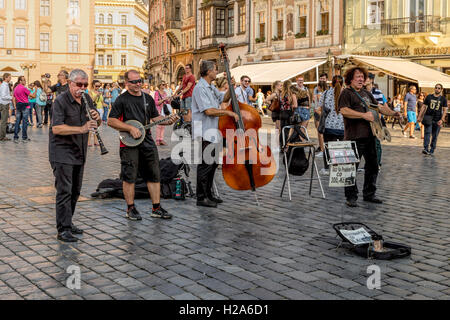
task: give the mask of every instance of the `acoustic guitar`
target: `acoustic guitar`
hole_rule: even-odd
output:
[[[152,127],[162,123],[168,120],[171,115],[169,115],[160,120],[151,123],[145,126],[136,120],[129,120],[125,122],[125,123],[134,127],[140,130],[141,134],[140,138],[135,139],[129,132],[125,131],[119,131],[119,138],[121,142],[125,145],[129,147],[135,147],[141,144],[144,140],[146,135],[146,131]],[[186,110],[175,115],[178,117],[178,118],[183,115],[187,114],[187,110]]]

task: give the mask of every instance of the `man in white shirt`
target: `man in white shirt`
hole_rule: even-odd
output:
[[[3,73],[3,81],[0,86],[0,113],[1,117],[0,124],[0,141],[7,141],[12,140],[6,137],[6,129],[10,106],[12,99],[9,83],[11,79],[11,74],[7,73]]]

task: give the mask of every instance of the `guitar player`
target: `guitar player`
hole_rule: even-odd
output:
[[[144,141],[136,147],[128,147],[121,143],[120,149],[121,167],[121,179],[123,182],[123,189],[125,200],[128,206],[126,216],[129,220],[143,220],[134,203],[135,189],[135,183],[139,172],[140,176],[145,180],[151,197],[153,208],[150,214],[151,217],[165,219],[171,219],[172,217],[160,204],[160,174],[158,150],[149,130],[147,131]],[[159,121],[165,117],[159,115],[152,97],[142,91],[142,80],[138,71],[134,70],[130,70],[125,73],[125,83],[128,90],[119,96],[113,105],[108,120],[108,125],[116,130],[129,132],[136,139],[141,136],[141,132],[133,126],[123,123],[129,120],[135,120],[140,122],[141,124],[146,125],[151,121]],[[172,114],[166,122],[161,123],[161,125],[172,125],[176,120],[178,116]]]

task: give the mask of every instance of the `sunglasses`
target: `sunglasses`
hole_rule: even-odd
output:
[[[250,81],[249,80],[245,80],[242,82],[246,83],[250,83]]]
[[[77,82],[75,83],[77,87],[82,88],[82,87],[86,88],[88,87],[88,83],[86,82]]]
[[[435,89],[443,90],[442,89],[442,87],[435,87]]]
[[[138,84],[142,83],[142,79],[138,79],[136,80],[129,80],[128,82],[132,84]]]

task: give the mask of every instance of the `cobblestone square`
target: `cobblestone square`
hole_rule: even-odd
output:
[[[322,178],[327,198],[322,200],[318,183],[314,181],[312,198],[308,194],[309,182],[292,177],[293,202],[279,196],[285,167],[280,163],[280,170],[272,182],[258,190],[260,206],[256,205],[251,192],[237,192],[226,186],[219,170],[215,176],[223,202],[216,210],[197,207],[193,198],[183,201],[163,200],[162,204],[175,217],[170,221],[154,220],[147,214],[151,209],[151,200],[137,200],[136,204],[144,217],[142,221],[132,222],[125,218],[125,202],[120,199],[93,199],[89,196],[103,179],[118,177],[120,169],[118,137],[112,129],[103,125],[101,132],[110,153],[102,158],[98,148],[89,148],[82,193],[73,222],[85,231],[76,245],[61,243],[56,238],[53,177],[48,160],[48,127],[30,129],[31,142],[27,143],[0,142],[0,299],[220,299],[450,299],[450,224],[448,202],[450,143],[450,130],[446,128],[440,133],[437,152],[433,157],[421,155],[421,141],[402,138],[399,130],[394,130],[392,143],[383,143],[383,164],[378,180],[378,196],[385,201],[381,206],[359,201],[360,208],[349,209],[345,206],[343,190],[328,188],[327,176]],[[411,257],[390,261],[365,260],[341,248],[332,224],[343,221],[358,221],[366,224],[389,240],[412,245]],[[367,289],[367,267],[374,264],[381,268],[381,289]],[[66,285],[68,266],[78,266],[81,272],[81,288],[71,290]],[[160,147],[160,158],[170,156],[171,146]],[[195,187],[195,165],[190,180]],[[362,186],[363,175],[358,174],[358,184]],[[271,128],[272,123],[265,120],[265,128]],[[168,142],[171,130],[167,129],[165,134]],[[319,170],[323,166],[322,159],[318,159]]]

